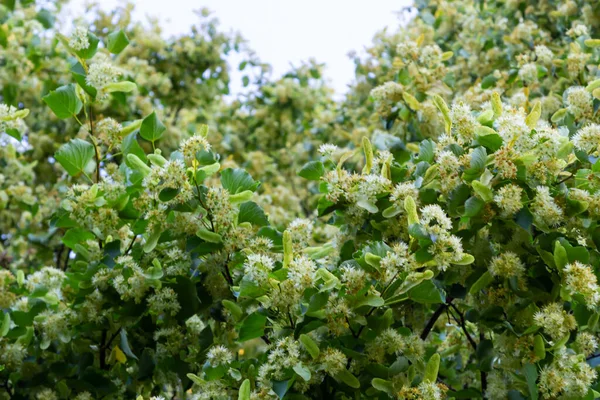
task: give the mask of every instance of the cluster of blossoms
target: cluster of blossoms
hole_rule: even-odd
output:
[[[239,40],[227,38],[205,14],[190,34],[165,41],[158,30],[131,23],[131,7],[107,14],[98,9],[93,24],[76,26],[70,38],[48,39],[49,11],[24,1],[6,5],[0,18],[0,78],[4,83],[0,116],[0,398],[65,399],[170,399],[389,398],[397,399],[508,398],[582,399],[599,397],[597,376],[598,354],[600,214],[600,78],[600,4],[578,0],[530,5],[515,1],[422,1],[416,3],[416,16],[396,33],[379,33],[364,60],[355,56],[356,80],[345,99],[334,103],[316,62],[303,64],[276,81],[268,77],[268,68],[253,56],[239,66],[252,65],[256,91],[227,103],[222,100],[230,82],[223,49],[240,49]]]

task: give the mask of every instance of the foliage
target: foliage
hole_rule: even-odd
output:
[[[298,399],[309,398],[444,399],[592,399],[600,396],[597,372],[599,306],[600,220],[600,4],[585,2],[453,1],[417,0],[414,17],[396,32],[380,32],[364,56],[354,55],[356,79],[345,98],[336,102],[322,75],[322,66],[311,59],[277,80],[238,35],[220,32],[216,21],[204,10],[189,34],[165,40],[158,25],[132,22],[130,4],[108,14],[91,5],[85,17],[63,26],[56,21],[63,2],[4,2],[0,11],[1,106],[0,115],[0,399]],[[239,52],[247,93],[228,99],[229,69],[225,55]]]

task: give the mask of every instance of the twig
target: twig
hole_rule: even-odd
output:
[[[559,185],[564,182],[568,180],[574,176],[571,172],[571,174],[569,176],[556,183],[555,184],[555,185]]]
[[[137,238],[137,234],[136,236],[135,234],[131,241],[128,247],[124,253],[123,255],[127,255],[131,250]]]
[[[11,387],[10,389],[8,378],[7,379],[0,387],[3,387],[9,396],[10,399],[13,399],[14,394],[11,391]]]
[[[439,318],[444,311],[447,307],[449,303],[444,303],[439,306],[429,320],[423,331],[420,336],[421,340],[425,340]]]
[[[481,387],[481,391],[483,395],[484,400],[485,398],[485,394],[487,387],[487,376],[486,372],[482,371],[480,371]],[[480,343],[485,339],[484,335],[481,331],[479,336],[480,338]]]
[[[121,331],[121,328],[118,328],[114,334],[110,337],[108,341],[106,341],[107,335],[107,331],[105,328],[102,332],[100,349],[100,368],[104,370],[105,368],[106,370],[106,351],[113,341]]]
[[[271,343],[270,339],[265,335],[262,335],[261,338],[267,345],[270,345]]]
[[[449,304],[456,312],[459,316],[460,320],[459,324],[461,327],[473,349],[477,350],[477,345],[469,333],[466,328],[466,323],[463,315],[454,304]]]

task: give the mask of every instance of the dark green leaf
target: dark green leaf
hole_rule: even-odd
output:
[[[477,142],[481,145],[493,152],[497,151],[503,145],[503,141],[501,137],[497,134],[489,134],[477,137]]]
[[[426,280],[420,284],[410,290],[408,293],[409,298],[418,303],[427,304],[445,303],[445,294],[430,280]]]
[[[254,202],[250,201],[241,204],[238,216],[238,224],[245,222],[249,222],[254,225],[259,226],[268,226],[269,222],[263,210],[260,206]]]
[[[247,317],[243,322],[239,332],[239,342],[245,342],[245,341],[260,337],[264,335],[264,331],[267,318],[266,316],[257,312],[254,312]]]
[[[528,364],[523,367],[523,372],[525,376],[530,396],[532,400],[538,400],[538,391],[536,382],[538,377],[538,374],[536,366],[532,364]]]

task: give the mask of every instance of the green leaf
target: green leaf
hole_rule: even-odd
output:
[[[472,152],[471,157],[470,168],[465,171],[463,175],[463,179],[467,181],[471,181],[477,178],[483,173],[487,159],[487,154],[484,147],[478,147]]]
[[[159,200],[163,202],[167,202],[171,200],[176,197],[179,193],[181,189],[175,188],[164,188],[159,194]]]
[[[20,132],[16,129],[12,128],[8,128],[7,130],[6,128],[6,134],[7,134],[12,137],[19,141],[23,140],[22,139],[22,136]]]
[[[94,99],[97,94],[97,89],[87,84],[86,78],[87,74],[80,62],[76,62],[71,68],[70,70],[72,74],[74,80],[78,83],[80,87]]]
[[[465,203],[465,212],[463,216],[468,217],[474,217],[478,215],[482,210],[485,204],[484,200],[474,196],[471,196]]]
[[[437,380],[440,363],[440,355],[436,353],[431,356],[431,357],[427,363],[423,380],[423,382],[430,383],[435,383]]]
[[[118,54],[126,48],[129,43],[129,39],[122,29],[110,33],[107,37],[107,42],[106,46],[109,51],[114,54]]]
[[[0,325],[0,337],[3,337],[7,335],[10,329],[11,321],[10,315],[8,312],[4,312],[3,315],[2,322]]]
[[[554,258],[555,264],[561,272],[564,268],[569,262],[566,249],[561,245],[559,241],[555,241],[554,254]]]
[[[37,14],[36,16],[36,20],[38,20],[42,25],[45,29],[49,29],[54,25],[55,19],[54,15],[49,11],[45,9],[41,9]]]
[[[493,86],[494,86],[498,79],[492,74],[490,74],[483,78],[481,82],[481,88],[483,89],[487,89]]]
[[[488,149],[492,152],[494,152],[501,148],[503,144],[502,138],[498,134],[494,133],[492,134],[488,134],[481,136],[477,136],[477,143],[478,143]]]
[[[309,336],[305,334],[301,334],[299,337],[300,342],[301,342],[313,359],[317,359],[318,358],[320,354],[320,350],[316,342]]]
[[[353,375],[348,371],[348,370],[344,369],[342,370],[336,374],[335,378],[349,386],[356,389],[360,388],[360,383],[357,378]]]
[[[358,300],[356,307],[357,308],[364,306],[379,307],[384,305],[384,299],[377,295],[368,295]]]
[[[151,252],[156,246],[158,243],[158,239],[159,239],[162,232],[158,230],[149,235],[148,236],[145,243],[143,247],[143,252],[147,253]]]
[[[249,379],[245,379],[242,383],[239,389],[238,398],[238,400],[250,400],[251,390],[251,384]]]
[[[266,290],[260,287],[254,282],[248,279],[242,279],[240,286],[240,292],[239,296],[242,297],[256,298],[261,296],[265,294]]]
[[[249,173],[242,169],[236,168],[237,169],[227,168],[221,172],[221,181],[223,188],[227,189],[230,194],[234,194],[239,193],[246,190],[254,191],[259,187],[260,183],[253,180]]]
[[[324,164],[320,161],[310,161],[304,165],[298,173],[299,176],[309,180],[319,180],[325,172]]]
[[[294,372],[304,379],[304,381],[309,381],[311,378],[311,373],[309,369],[300,362],[293,366],[293,368]]]
[[[71,249],[74,249],[76,244],[81,243],[85,241],[95,239],[95,235],[87,230],[80,228],[72,228],[65,232],[65,233],[61,240],[62,240],[63,244]]]
[[[243,322],[239,332],[239,342],[244,342],[256,338],[260,337],[264,335],[264,331],[267,318],[266,316],[257,312],[254,312],[247,317]]]
[[[158,118],[154,110],[151,114],[145,117],[140,127],[140,135],[146,140],[153,142],[161,138],[166,128],[162,122]]]
[[[201,386],[206,384],[206,382],[201,378],[194,374],[190,373],[189,372],[186,376],[193,382],[196,384]]]
[[[228,310],[236,321],[239,321],[243,316],[243,311],[239,305],[232,301],[224,299],[222,302],[223,306]]]
[[[536,382],[538,377],[538,374],[536,366],[532,364],[528,364],[524,366],[523,370],[526,380],[530,396],[532,400],[538,400],[538,390]]]
[[[449,108],[443,98],[436,94],[432,94],[432,99],[434,103],[441,112],[443,116],[445,123],[445,129],[447,134],[449,134],[452,126],[452,122]]]
[[[94,34],[92,32],[88,31],[87,36],[89,43],[89,44],[88,48],[76,51],[75,52],[80,58],[85,59],[90,59],[96,54],[98,47],[99,41],[98,37]]]
[[[419,148],[419,153],[418,157],[419,161],[424,161],[430,163],[433,161],[434,157],[434,151],[435,147],[434,143],[430,140],[425,140],[420,143]]]
[[[136,360],[138,360],[138,358],[132,351],[129,344],[126,331],[123,327],[120,330],[120,346],[122,350],[127,356]]]
[[[494,281],[494,278],[489,271],[485,271],[471,287],[469,291],[470,294],[475,294],[477,293],[489,285]]]
[[[238,225],[244,222],[248,222],[252,224],[260,227],[269,225],[269,221],[262,208],[256,203],[251,201],[244,202],[240,206],[238,217]]]
[[[488,202],[492,201],[494,196],[493,197],[493,192],[490,188],[479,181],[475,180],[471,182],[473,189],[475,192],[483,201]]]
[[[222,243],[223,240],[221,235],[214,232],[208,230],[204,228],[200,228],[197,232],[196,235],[205,241],[211,243],[216,243],[214,244]]]
[[[87,171],[93,170],[92,166],[95,153],[94,146],[90,143],[81,139],[76,138],[65,144],[63,144],[55,154],[55,158],[71,176],[76,176]]]
[[[414,301],[418,303],[425,304],[430,304],[445,303],[445,296],[437,286],[430,280],[426,280],[417,286],[408,291],[408,296]]]
[[[123,81],[119,82],[115,82],[107,84],[104,88],[104,89],[107,93],[120,92],[130,92],[136,89],[137,85],[133,82],[127,81]]]
[[[178,301],[181,306],[181,309],[177,315],[177,319],[181,322],[186,320],[198,312],[201,306],[201,302],[198,296],[198,293],[196,285],[190,278],[183,276],[176,276],[176,284],[171,284],[171,287],[177,294]]]
[[[83,105],[76,92],[75,84],[67,84],[69,85],[62,86],[55,90],[50,92],[45,96],[42,99],[50,108],[58,118],[63,119],[69,118],[77,115],[81,110]]]
[[[272,387],[273,391],[275,392],[279,399],[283,399],[286,394],[288,391],[292,386],[296,378],[292,378],[292,379],[281,381],[272,381],[273,386]]]
[[[372,386],[379,391],[385,392],[391,395],[394,394],[394,387],[392,382],[379,378],[373,378],[371,382]]]
[[[135,155],[145,163],[147,162],[147,157],[144,151],[139,144],[137,140],[137,132],[132,132],[134,133],[129,134],[123,138],[121,145],[121,150],[126,160],[127,155],[131,154]]]

